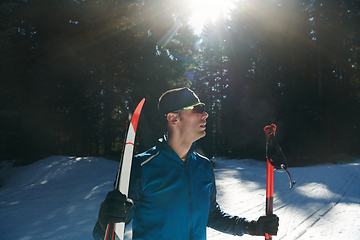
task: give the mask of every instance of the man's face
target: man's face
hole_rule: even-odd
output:
[[[206,134],[205,129],[206,131],[206,119],[207,119],[209,115],[205,111],[202,113],[198,113],[191,110],[184,110],[179,113],[178,113],[180,118],[179,127],[183,135],[187,138],[192,142],[193,142],[205,136]]]

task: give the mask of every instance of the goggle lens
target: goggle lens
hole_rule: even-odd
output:
[[[205,105],[201,104],[197,104],[199,105],[193,106],[192,112],[194,113],[198,113],[203,114],[201,113],[205,112]]]
[[[185,107],[183,109],[179,110],[173,111],[174,113],[185,110],[190,110],[194,113],[199,113],[201,114],[205,112],[205,104],[203,103],[197,103],[191,106]],[[165,116],[167,115],[166,113]]]

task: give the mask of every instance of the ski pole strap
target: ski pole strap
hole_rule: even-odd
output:
[[[276,128],[277,128],[275,124],[271,124],[273,125],[265,126],[264,130],[266,134],[267,141],[266,142],[266,156],[270,163],[276,170],[279,169],[287,169],[288,165],[284,155],[279,145],[276,140],[275,135]]]
[[[290,182],[290,186],[289,189],[292,189],[293,185],[297,182],[293,181],[292,180],[289,171],[287,170],[288,166],[287,160],[286,160],[285,156],[276,140],[275,136],[275,132],[277,128],[276,124],[272,124],[263,128],[266,134],[266,157],[269,162],[274,168],[275,170],[282,169],[285,171],[288,177]]]

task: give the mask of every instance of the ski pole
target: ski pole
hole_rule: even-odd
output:
[[[264,129],[266,137],[266,151],[267,167],[266,188],[266,215],[274,214],[273,213],[273,199],[274,179],[274,168],[275,167],[270,164],[270,160],[268,158],[268,148],[271,135],[275,136],[276,127],[275,123],[271,125],[267,126]],[[267,240],[271,240],[272,236],[267,233],[265,233],[265,239]]]
[[[283,169],[287,173],[290,183],[290,190],[296,182],[292,180],[290,174],[287,169],[288,168],[288,164],[284,155],[280,147],[275,138],[275,133],[277,128],[275,124],[272,124],[265,127],[264,128],[265,133],[266,137],[266,152],[267,166],[266,189],[266,215],[273,214],[273,202],[274,180],[274,171],[278,169]],[[266,233],[265,234],[265,240],[272,240],[272,236]]]

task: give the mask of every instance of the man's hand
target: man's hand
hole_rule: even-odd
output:
[[[133,203],[131,199],[128,198],[117,190],[113,190],[108,193],[106,198],[102,203],[99,211],[98,220],[100,227],[103,232],[106,230],[106,225],[110,223],[113,223],[126,222],[128,210],[133,207]]]
[[[270,214],[272,215],[263,216],[259,217],[258,221],[244,222],[244,233],[251,235],[261,236],[265,236],[265,232],[273,236],[277,235],[279,223],[279,218],[274,214]]]

